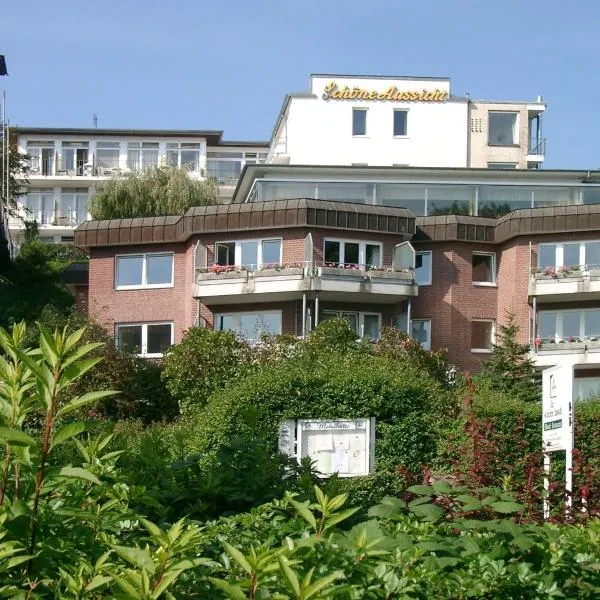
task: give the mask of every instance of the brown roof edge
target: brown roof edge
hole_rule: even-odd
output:
[[[205,233],[300,227],[324,227],[332,229],[360,230],[399,235],[407,239],[411,239],[415,231],[415,215],[408,209],[338,202],[327,202],[301,198],[287,200],[246,204],[229,204],[192,207],[183,216],[154,217],[83,222],[75,231],[74,240],[76,246],[82,248],[130,245],[145,243],[153,244],[185,242],[193,235]]]

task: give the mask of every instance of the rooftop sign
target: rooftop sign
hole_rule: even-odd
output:
[[[449,97],[449,93],[445,90],[437,88],[432,90],[420,90],[409,91],[399,90],[396,86],[392,86],[384,91],[370,90],[357,87],[351,87],[345,86],[341,89],[335,81],[331,81],[325,85],[323,96],[323,100],[359,100],[382,101],[402,101],[443,102]]]

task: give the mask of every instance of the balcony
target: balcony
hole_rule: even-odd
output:
[[[379,303],[394,303],[417,295],[417,287],[414,280],[414,272],[409,269],[394,269],[390,267],[373,268],[362,265],[347,265],[317,264],[310,262],[276,265],[252,265],[244,267],[215,265],[208,268],[197,269],[194,296],[200,298],[204,304],[230,304],[254,302],[297,300],[305,293],[318,293],[321,300]]]
[[[537,337],[532,346],[534,349],[531,354],[531,358],[537,367],[547,367],[561,364],[586,365],[595,365],[600,366],[600,335],[598,336],[571,336],[563,338],[558,336],[547,338],[543,338]]]
[[[600,299],[600,265],[578,265],[576,266],[567,266],[556,268],[533,269],[529,280],[529,294],[530,300],[535,297],[538,303],[559,302],[568,302]]]
[[[537,138],[535,139],[530,139],[528,147],[527,158],[527,162],[543,162],[546,152],[546,138]]]

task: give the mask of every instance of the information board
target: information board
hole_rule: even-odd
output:
[[[351,420],[299,420],[297,426],[297,451],[298,461],[307,456],[314,462],[318,472],[326,476],[336,473],[341,477],[347,477],[365,475],[371,472],[373,451],[372,446],[374,439],[374,419],[364,419]]]
[[[542,410],[542,440],[544,452],[550,452],[564,450],[571,452],[573,445],[573,365],[551,367],[544,370],[542,376],[543,405]]]

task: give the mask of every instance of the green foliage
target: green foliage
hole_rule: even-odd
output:
[[[491,357],[484,363],[482,372],[478,379],[480,385],[487,386],[490,390],[506,394],[511,397],[533,402],[539,401],[541,397],[541,373],[535,369],[533,362],[528,355],[529,347],[516,341],[519,330],[514,314],[507,313],[507,324],[500,327],[499,338],[499,343],[494,346]]]
[[[203,407],[212,392],[222,388],[229,382],[241,376],[250,361],[250,349],[247,343],[237,338],[231,331],[215,331],[205,328],[192,328],[186,332],[181,342],[169,349],[164,360],[163,376],[168,390],[173,397],[179,401],[181,412],[185,413],[194,408]]]
[[[90,213],[94,219],[109,219],[180,215],[191,207],[217,203],[217,187],[214,181],[192,179],[186,170],[163,167],[159,167],[110,179],[96,190],[90,205]]]
[[[308,338],[307,347],[315,353],[326,353],[330,351],[341,352],[346,352],[353,349],[357,346],[355,334],[346,320],[341,318],[329,319],[321,323],[313,330]]]

